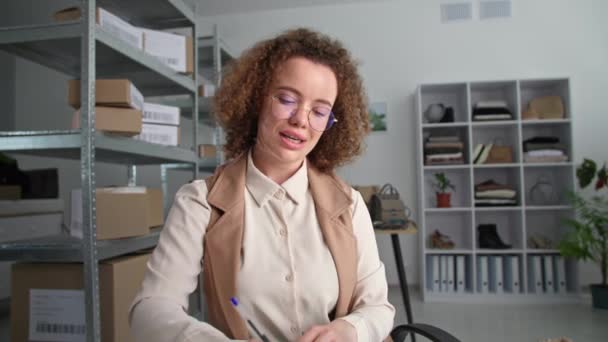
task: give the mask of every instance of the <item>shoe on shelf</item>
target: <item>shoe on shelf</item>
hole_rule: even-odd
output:
[[[505,244],[500,237],[497,232],[496,224],[481,224],[477,227],[478,229],[478,242],[479,248],[490,249],[509,249],[513,247],[509,244]]]
[[[533,234],[528,237],[528,248],[537,249],[553,249],[553,245],[551,239],[541,234]]]
[[[455,245],[453,241],[451,240],[449,236],[443,234],[437,230],[435,230],[430,236],[430,247],[434,249],[454,249]]]

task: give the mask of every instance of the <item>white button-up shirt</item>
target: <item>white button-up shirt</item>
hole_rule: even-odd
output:
[[[330,322],[329,316],[336,304],[339,290],[336,268],[316,217],[315,207],[308,185],[307,168],[305,162],[295,174],[280,186],[257,169],[249,156],[247,164],[245,199],[245,218],[242,262],[237,277],[238,298],[245,313],[271,341],[294,341],[314,325],[322,325]],[[156,249],[148,265],[146,276],[131,313],[131,325],[136,341],[148,342],[185,341],[230,341],[222,333],[210,325],[190,317],[186,313],[188,295],[195,289],[203,252],[203,238],[210,215],[205,181],[196,181],[183,187],[178,192]],[[379,342],[388,336],[393,325],[394,307],[387,301],[387,286],[384,267],[379,258],[371,221],[361,195],[353,189],[352,196],[353,229],[357,242],[357,284],[355,288],[353,311],[343,319],[355,327],[359,341]]]

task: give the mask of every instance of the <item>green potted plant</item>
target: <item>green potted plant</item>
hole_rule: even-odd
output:
[[[562,255],[585,261],[590,260],[599,264],[601,273],[601,284],[591,284],[591,290],[593,307],[598,308],[608,309],[608,281],[607,277],[608,269],[608,197],[606,193],[608,178],[607,168],[605,162],[602,168],[597,169],[597,165],[593,160],[585,159],[583,163],[577,168],[576,174],[580,189],[586,189],[596,177],[593,195],[585,196],[580,193],[570,193],[570,198],[577,214],[577,218],[569,219],[565,221],[572,229],[560,243],[559,248]]]
[[[446,190],[450,189],[455,190],[455,187],[443,172],[433,174],[435,177],[435,181],[433,184],[436,192],[437,204],[437,208],[447,208],[451,207],[451,193]]]

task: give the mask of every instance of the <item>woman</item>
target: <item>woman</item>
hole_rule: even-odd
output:
[[[137,341],[221,341],[253,339],[259,337],[243,318],[251,320],[270,341],[382,341],[390,332],[394,317],[394,309],[387,299],[387,286],[383,264],[379,259],[371,221],[361,195],[334,175],[333,170],[361,153],[363,139],[369,129],[362,83],[351,57],[340,43],[318,33],[298,28],[257,44],[243,55],[224,78],[215,100],[217,115],[226,132],[225,152],[230,161],[205,181],[195,181],[179,189],[156,249],[152,255],[142,287],[131,308],[131,327]],[[201,271],[209,316],[208,323],[200,322],[186,314],[188,296],[195,288]],[[232,297],[238,298],[240,313],[230,303]]]

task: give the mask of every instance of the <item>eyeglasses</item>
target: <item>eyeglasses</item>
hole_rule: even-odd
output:
[[[307,109],[308,119],[310,125],[315,131],[323,132],[332,127],[334,123],[338,121],[331,110],[330,106],[317,106]],[[272,95],[272,114],[279,119],[287,119],[296,114],[300,106],[296,99],[290,96],[281,94],[277,95]]]

